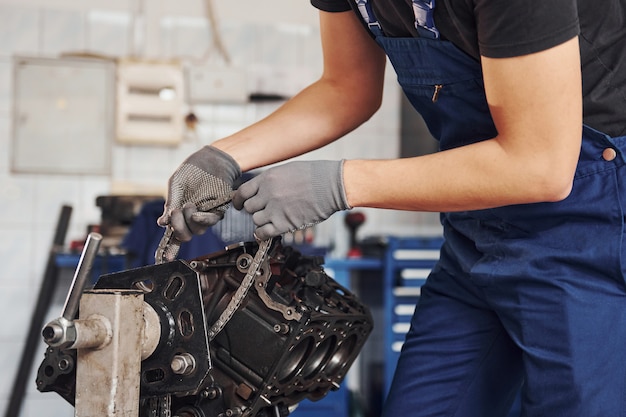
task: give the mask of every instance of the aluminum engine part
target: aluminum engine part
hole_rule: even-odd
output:
[[[153,354],[141,363],[140,417],[155,416],[153,409],[159,398],[170,397],[172,415],[184,417],[253,417],[286,416],[302,399],[320,400],[330,391],[338,388],[372,330],[373,321],[369,310],[347,289],[341,286],[323,271],[323,258],[306,256],[275,240],[255,277],[254,285],[219,333],[209,336],[208,332],[220,318],[240,286],[258,249],[255,241],[230,246],[224,251],[204,256],[191,261],[182,260],[101,276],[95,288],[122,289],[142,289],[145,301],[160,315],[161,338]],[[71,351],[49,348],[38,374],[38,388],[42,391],[55,391],[72,403],[74,390],[75,360]]]

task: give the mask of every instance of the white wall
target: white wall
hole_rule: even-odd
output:
[[[0,340],[0,411],[5,409],[49,250],[61,204],[74,206],[68,240],[84,239],[86,225],[99,222],[100,212],[95,203],[96,196],[110,194],[118,183],[139,184],[144,187],[164,187],[169,175],[184,158],[194,150],[261,118],[275,108],[275,104],[209,105],[194,108],[200,119],[196,137],[185,141],[176,148],[114,145],[112,174],[108,176],[88,176],[14,174],[10,172],[13,56],[54,57],[61,53],[81,51],[117,57],[136,55],[157,59],[202,57],[210,42],[202,0],[144,0],[0,0],[0,260],[0,317],[4,317]],[[223,36],[234,65],[249,70],[251,89],[283,80],[288,90],[296,90],[315,78],[321,67],[316,13],[307,0],[237,1],[215,0],[215,6]],[[389,70],[383,109],[364,126],[326,149],[318,151],[311,158],[378,158],[395,157],[398,152],[400,93]],[[437,229],[435,216],[415,213],[367,210],[368,220],[359,235],[380,234],[407,235],[432,232]],[[73,416],[72,408],[54,394],[40,394],[35,389],[34,372],[43,354],[43,344],[41,355],[37,356],[21,417]],[[335,244],[338,255],[346,248],[347,238],[340,214],[318,227],[318,240],[323,244]],[[79,158],[81,149],[66,149]]]

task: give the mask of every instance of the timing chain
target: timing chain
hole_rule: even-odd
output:
[[[272,242],[272,238],[259,242],[259,247],[246,274],[237,290],[229,302],[229,303],[216,322],[211,327],[208,332],[209,341],[213,340],[217,334],[221,331],[232,317],[235,312],[240,306],[245,297],[252,286],[267,255]]]
[[[161,240],[157,247],[155,254],[155,264],[160,264],[165,263],[176,258],[177,256],[182,242],[177,239],[174,235],[174,231],[170,224],[168,225]],[[224,205],[229,203],[232,199],[234,192],[229,193],[208,201],[210,204],[201,207],[201,211],[210,212]]]
[[[149,399],[149,417],[171,417],[171,395],[167,394],[159,397],[153,397]]]
[[[259,247],[243,280],[227,306],[218,319],[211,327],[208,332],[209,341],[213,340],[216,335],[222,330],[232,317],[234,313],[240,306],[252,286],[271,245],[272,239],[268,239],[260,242]],[[173,235],[173,229],[168,226],[161,241],[158,246],[155,255],[155,264],[165,263],[168,255],[172,258],[176,257],[181,243]],[[209,211],[229,202],[232,198],[233,192],[211,201],[211,206],[205,208],[205,211]]]

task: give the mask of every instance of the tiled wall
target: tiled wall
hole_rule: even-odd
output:
[[[0,336],[0,411],[5,409],[45,265],[61,205],[70,204],[73,210],[68,240],[84,238],[86,225],[99,222],[100,213],[95,204],[95,197],[111,193],[117,183],[137,183],[147,187],[163,187],[169,175],[182,160],[195,149],[257,120],[273,110],[277,104],[207,105],[194,108],[200,120],[197,132],[176,148],[114,145],[112,152],[113,164],[111,177],[54,175],[12,174],[10,168],[13,56],[38,56],[53,57],[65,52],[84,51],[122,58],[140,49],[155,58],[201,58],[208,45],[207,19],[197,13],[199,0],[158,1],[108,0],[47,0],[0,0],[0,315],[3,319]],[[248,0],[249,5],[223,0],[217,2],[228,17],[219,23],[234,65],[247,69],[250,74],[250,89],[262,89],[280,83],[285,92],[296,91],[314,78],[321,67],[316,18],[301,16],[315,13],[307,1],[298,2],[291,0],[278,21],[254,10],[256,2]],[[399,119],[399,93],[392,74],[389,70],[384,107],[366,125],[326,149],[315,152],[312,158],[394,157],[398,153]],[[436,230],[436,219],[433,215],[367,210],[368,220],[360,233],[405,235]],[[29,381],[27,399],[22,409],[21,417],[72,416],[72,408],[53,394],[40,394],[35,390],[34,373],[43,353],[43,343]],[[347,238],[341,215],[337,215],[318,227],[317,238],[320,244],[334,244],[339,255],[346,249]],[[141,6],[146,17],[143,24],[147,35],[138,39],[132,36],[132,12]],[[81,149],[66,149],[79,158]],[[50,317],[57,316],[60,311],[50,311]],[[228,9],[236,6],[247,13]]]

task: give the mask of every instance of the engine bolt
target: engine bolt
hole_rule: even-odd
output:
[[[242,415],[242,411],[237,407],[236,407],[232,409],[227,409],[225,412],[226,417],[238,417]]]
[[[176,374],[181,375],[188,375],[194,371],[195,367],[195,359],[191,354],[187,353],[183,353],[181,354],[175,355],[171,362],[170,366],[172,371]]]
[[[284,323],[276,323],[273,328],[276,333],[283,334],[288,334],[290,329],[288,325]]]
[[[63,358],[59,360],[58,364],[58,368],[62,371],[63,371],[67,370],[70,366],[70,362],[67,358]]]
[[[201,396],[210,400],[217,399],[220,395],[220,389],[216,387],[209,387],[202,391]]]

